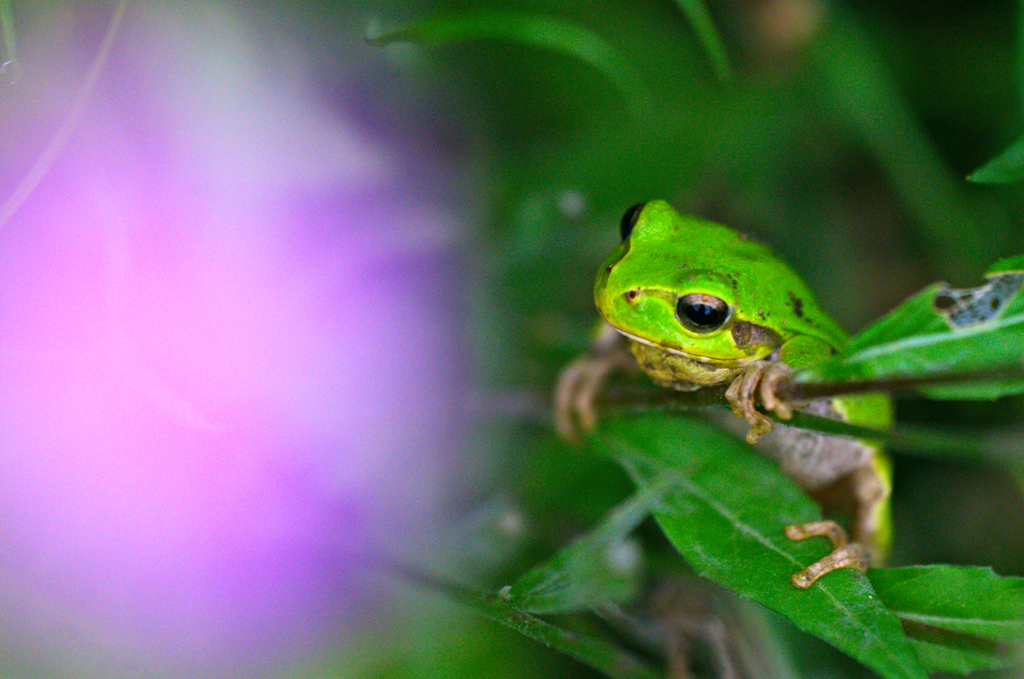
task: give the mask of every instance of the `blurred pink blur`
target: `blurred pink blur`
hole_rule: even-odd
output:
[[[364,577],[357,558],[379,548],[412,552],[437,523],[448,470],[458,463],[462,361],[459,337],[460,293],[454,276],[455,214],[445,203],[446,171],[423,145],[367,129],[295,42],[215,6],[179,4],[179,14],[141,3],[129,11],[76,131],[41,182],[0,234],[0,665],[114,676],[261,676],[344,633],[360,616],[376,613],[382,592]],[[53,16],[39,35],[21,35],[22,80],[6,93],[0,201],[6,197],[54,132],[98,47],[107,16],[91,3],[88,16]],[[342,59],[356,55],[353,72],[381,60],[354,27]]]

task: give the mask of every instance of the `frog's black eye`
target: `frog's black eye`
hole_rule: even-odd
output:
[[[688,294],[678,299],[677,304],[676,315],[681,324],[693,332],[702,333],[712,332],[720,327],[728,320],[730,312],[729,306],[721,299],[710,295],[702,294]]]
[[[622,240],[624,241],[629,238],[643,208],[644,203],[639,203],[629,208],[624,214],[620,223],[620,229]]]

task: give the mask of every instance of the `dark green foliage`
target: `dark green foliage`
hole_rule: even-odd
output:
[[[780,54],[759,51],[743,3],[680,2],[674,3],[459,3],[379,38],[381,42],[409,40],[437,48],[427,53],[448,79],[482,100],[478,132],[488,143],[487,221],[472,255],[484,274],[474,291],[479,356],[490,389],[531,391],[537,408],[506,414],[537,437],[518,442],[505,482],[539,517],[587,515],[591,529],[541,531],[548,549],[494,589],[502,596],[478,598],[474,608],[611,676],[665,676],[655,663],[638,665],[618,636],[588,622],[599,612],[635,603],[672,560],[789,621],[749,625],[771,653],[805,664],[816,642],[784,625],[817,636],[884,678],[1010,667],[1024,632],[1020,577],[999,576],[984,568],[947,565],[836,571],[803,592],[792,587],[788,577],[829,551],[826,540],[786,540],[783,526],[819,518],[818,507],[770,463],[733,439],[694,419],[616,403],[583,449],[560,446],[548,438],[542,404],[560,368],[586,348],[594,321],[592,286],[597,267],[618,239],[616,225],[629,205],[657,198],[750,232],[791,262],[845,327],[864,327],[841,354],[798,375],[796,389],[878,389],[914,394],[915,419],[876,436],[925,460],[959,456],[1023,469],[1020,396],[1024,391],[1024,295],[1015,278],[1024,248],[1024,204],[1011,184],[979,191],[963,177],[979,182],[1012,182],[1024,176],[1020,141],[986,164],[1020,130],[1015,105],[1014,3],[980,3],[925,20],[881,5],[833,4],[804,44]],[[959,405],[949,400],[982,401],[1010,429],[946,433]],[[637,487],[632,497],[586,481],[585,467],[607,465],[610,459],[623,466]],[[799,414],[794,424],[853,435],[866,432]],[[954,487],[931,501],[966,510],[975,500]],[[851,678],[864,670],[836,663],[816,673]],[[895,546],[915,539],[913,527],[896,523]],[[563,453],[580,467],[574,474],[548,463]],[[759,677],[799,676],[780,662]],[[901,492],[897,457],[895,499]]]

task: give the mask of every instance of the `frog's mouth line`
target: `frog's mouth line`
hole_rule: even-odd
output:
[[[613,324],[609,323],[618,332],[626,338],[637,342],[686,359],[690,361],[720,368],[733,368],[745,366],[756,359],[752,358],[719,358],[697,355],[650,340],[625,331]]]

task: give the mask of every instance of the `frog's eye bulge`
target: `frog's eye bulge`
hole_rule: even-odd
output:
[[[676,313],[678,319],[683,326],[696,333],[708,333],[718,329],[730,318],[730,307],[720,298],[704,294],[689,294],[679,298],[677,302]]]
[[[636,223],[645,205],[644,203],[638,203],[629,208],[624,214],[620,223],[620,231],[623,242],[629,238]]]

